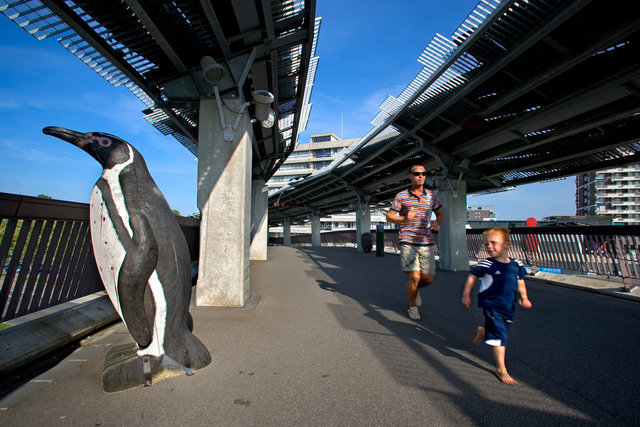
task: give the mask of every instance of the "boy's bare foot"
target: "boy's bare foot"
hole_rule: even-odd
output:
[[[485,335],[485,328],[481,326],[478,326],[477,329],[477,333],[473,341],[472,340],[472,345],[476,345],[480,343],[483,339]]]
[[[517,381],[512,378],[506,371],[503,372],[498,370],[495,374],[502,382],[508,385],[517,385]]]

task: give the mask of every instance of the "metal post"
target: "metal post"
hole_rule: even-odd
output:
[[[376,257],[380,257],[384,256],[384,225],[382,224],[378,224],[376,228]]]

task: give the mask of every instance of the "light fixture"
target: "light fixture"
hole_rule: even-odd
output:
[[[200,62],[203,72],[205,79],[211,83],[216,84],[220,82],[224,78],[225,70],[223,66],[218,63],[210,56],[203,56]]]

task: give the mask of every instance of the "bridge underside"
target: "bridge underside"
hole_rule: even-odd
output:
[[[362,199],[374,206],[388,201],[405,186],[408,166],[417,162],[425,164],[434,187],[455,191],[460,180],[465,180],[467,193],[499,192],[520,185],[640,162],[640,63],[640,17],[632,1],[615,2],[590,1],[531,0],[527,1],[490,2],[496,10],[487,15],[487,4],[477,8],[450,39],[437,35],[418,60],[426,66],[398,98],[390,97],[382,104],[380,113],[372,122],[376,127],[331,166],[270,195],[269,224],[280,224],[286,218],[293,222],[304,220],[311,211],[329,214],[352,209]]]
[[[125,0],[116,2],[109,0],[33,0],[0,1],[0,11],[38,39],[54,38],[114,86],[124,85],[147,106],[143,111],[146,120],[164,135],[171,135],[197,157],[199,144],[200,99],[214,97],[217,89],[220,97],[252,101],[253,90],[265,90],[273,94],[274,125],[264,128],[258,120],[253,124],[252,159],[252,176],[268,180],[293,150],[299,133],[304,131],[311,108],[309,101],[318,59],[314,54],[321,21],[315,18],[315,0],[218,0],[213,2],[194,0]],[[215,86],[202,75],[201,59],[206,56],[216,61],[222,74]],[[253,116],[255,108],[252,103],[247,108]]]

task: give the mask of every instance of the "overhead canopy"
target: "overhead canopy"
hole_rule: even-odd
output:
[[[315,51],[320,21],[315,19],[315,0],[121,0],[24,0],[6,3],[0,9],[7,16],[38,38],[54,37],[75,55],[114,85],[125,85],[146,104],[145,118],[164,134],[172,135],[197,157],[199,105],[200,97],[214,96],[214,86],[202,77],[200,63],[202,56],[209,56],[223,66],[226,77],[217,85],[222,97],[237,97],[251,102],[253,90],[266,90],[274,94],[275,126],[267,129],[258,122],[254,123],[253,176],[268,179],[294,148],[299,133],[305,129],[311,106],[309,102],[317,61]]]
[[[288,218],[292,222],[304,221],[311,212],[329,214],[353,209],[359,199],[375,205],[387,202],[408,184],[407,169],[414,163],[424,163],[434,186],[455,191],[460,178],[466,180],[467,193],[498,192],[519,185],[563,177],[585,172],[640,162],[640,38],[640,18],[634,0],[607,1],[529,0],[505,1],[481,1],[452,37],[437,35],[419,57],[424,68],[398,97],[389,97],[381,106],[381,112],[372,122],[374,128],[327,168],[270,194],[269,223],[275,225]]]

